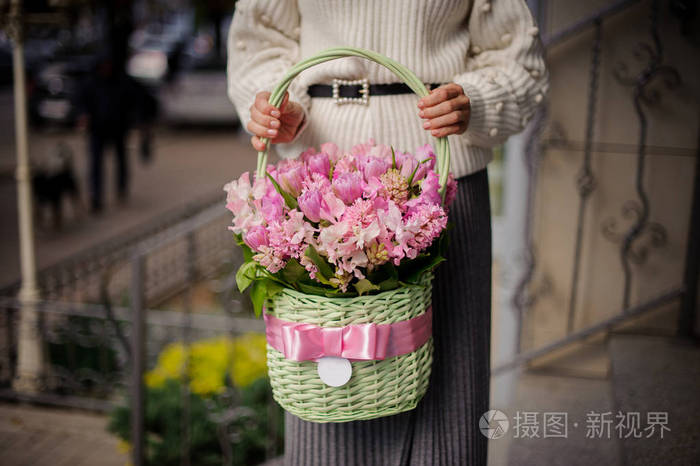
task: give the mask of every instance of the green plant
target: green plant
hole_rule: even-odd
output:
[[[273,403],[265,368],[265,337],[257,334],[248,334],[235,339],[221,338],[198,341],[189,346],[178,343],[169,345],[160,353],[156,367],[145,375],[146,392],[145,427],[145,463],[149,465],[180,465],[186,433],[189,439],[189,455],[191,464],[204,466],[225,464],[240,465],[256,464],[265,460],[266,452],[280,453],[283,445],[283,427],[281,409]],[[128,406],[120,406],[112,412],[108,429],[127,442],[130,437],[130,410]],[[189,422],[185,423],[185,399],[189,402]]]

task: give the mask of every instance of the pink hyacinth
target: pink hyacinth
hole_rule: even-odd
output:
[[[429,247],[432,243],[440,234],[447,224],[447,217],[444,210],[439,205],[431,204],[421,204],[416,210],[406,221],[406,229],[412,233],[407,242],[416,252]]]
[[[452,204],[456,197],[457,191],[457,183],[452,173],[449,173],[448,178],[445,194],[445,205],[447,210],[451,204]]]

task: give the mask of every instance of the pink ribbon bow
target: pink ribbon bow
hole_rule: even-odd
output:
[[[320,327],[316,325],[286,321],[265,313],[266,333],[267,342],[288,359],[298,361],[316,360],[328,356],[340,357],[352,360],[381,360],[415,351],[428,341],[432,332],[432,309],[428,308],[426,312],[414,318],[390,324],[361,324],[342,327]]]

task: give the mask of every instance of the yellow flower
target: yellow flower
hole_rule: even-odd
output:
[[[181,343],[174,343],[169,345],[163,350],[159,356],[158,366],[163,373],[170,378],[176,378],[181,376],[183,372],[186,357],[185,346]]]
[[[230,340],[223,338],[218,338],[211,340],[204,340],[193,344],[190,349],[190,388],[192,392],[204,396],[220,393],[225,390],[225,380],[226,374],[229,364],[232,346]]]
[[[145,383],[150,388],[161,388],[167,380],[179,380],[184,376],[185,364],[187,363],[187,374],[191,392],[205,397],[223,392],[226,388],[226,375],[229,374],[235,386],[244,387],[266,375],[266,342],[265,335],[250,333],[232,340],[225,337],[221,337],[204,340],[193,343],[187,348],[181,343],[174,343],[166,346],[160,354],[155,368],[144,375]]]
[[[159,388],[163,387],[167,379],[167,377],[160,371],[156,369],[148,372],[144,375],[144,380],[147,387],[152,388]]]
[[[161,388],[168,379],[179,379],[183,374],[186,353],[184,346],[180,343],[174,343],[166,346],[159,355],[157,365],[153,370],[146,373],[144,377],[146,385],[151,388]]]
[[[123,439],[119,439],[117,443],[117,450],[122,454],[128,454],[131,450],[131,443]]]

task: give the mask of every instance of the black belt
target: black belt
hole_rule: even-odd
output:
[[[372,96],[383,95],[388,95],[409,94],[413,92],[409,86],[404,83],[389,83],[387,84],[369,84],[368,89],[368,94]],[[358,84],[347,85],[345,84],[337,85],[338,89],[338,93],[337,97],[344,98],[362,98],[363,94],[361,91],[364,85]],[[323,97],[328,98],[335,97],[333,92],[334,86],[323,84],[315,84],[308,87],[308,94],[312,97]],[[435,83],[425,85],[431,90],[442,85]]]

